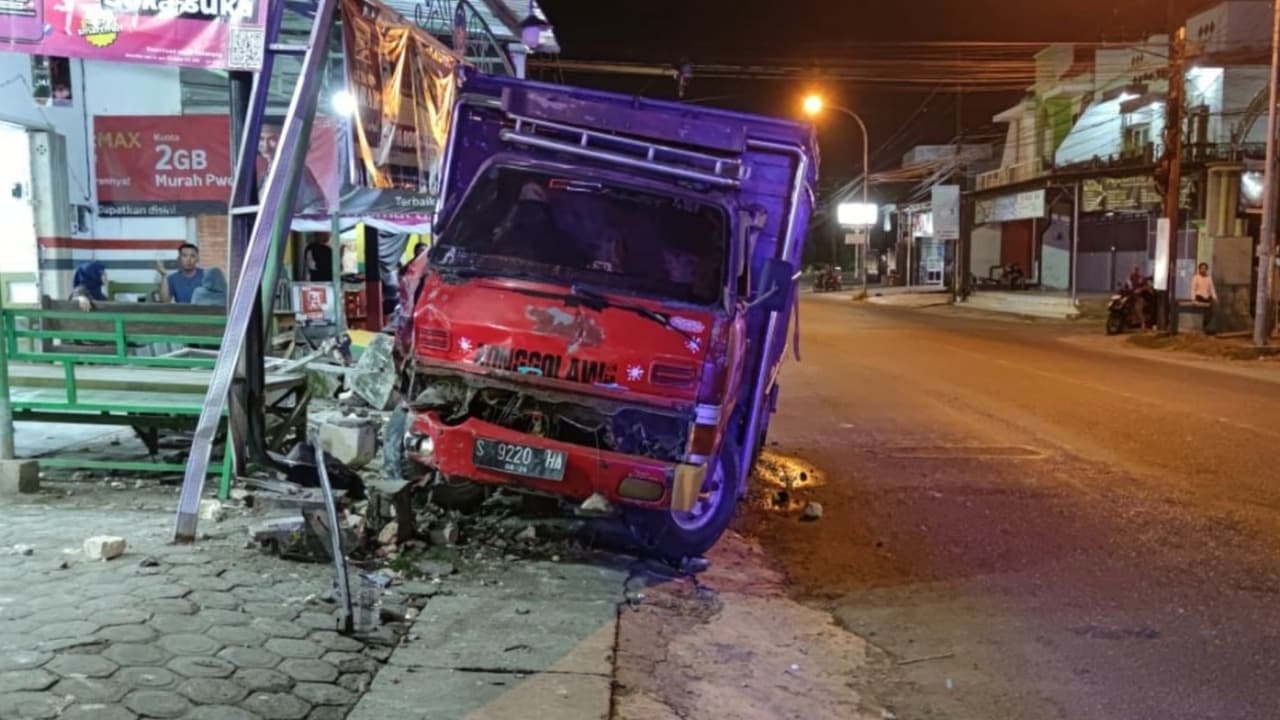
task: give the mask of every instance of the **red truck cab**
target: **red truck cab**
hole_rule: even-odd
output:
[[[806,127],[785,122],[663,103],[652,103],[589,91],[475,75],[464,84],[445,160],[444,194],[434,244],[404,274],[397,339],[407,414],[401,446],[415,481],[455,487],[460,483],[511,486],[580,502],[597,495],[625,514],[639,541],[655,555],[672,559],[700,555],[724,532],[765,432],[794,298],[794,270],[811,202],[812,149]],[[782,137],[753,140],[747,120]]]

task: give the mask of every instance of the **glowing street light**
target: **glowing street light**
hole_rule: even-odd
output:
[[[869,225],[875,225],[875,206],[869,202],[870,169],[869,162],[869,138],[865,123],[858,114],[846,108],[834,105],[828,106],[819,94],[809,94],[803,99],[802,108],[809,117],[816,117],[828,107],[832,110],[845,114],[856,121],[862,133],[863,145],[862,167],[864,171],[863,188],[863,203],[838,207],[839,222],[844,223],[845,218],[861,220],[868,217],[868,211],[871,210]],[[862,285],[865,292],[866,284],[866,254],[867,246],[862,247]]]
[[[331,108],[337,115],[345,117],[353,115],[357,109],[357,103],[355,97],[348,91],[344,89],[333,93],[330,100]]]
[[[804,98],[803,103],[803,109],[806,114],[811,117],[815,117],[821,113],[825,104],[821,95],[811,94]]]

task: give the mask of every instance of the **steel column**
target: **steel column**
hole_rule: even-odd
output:
[[[252,232],[228,313],[227,325],[192,443],[177,512],[174,535],[175,542],[195,541],[199,504],[217,430],[255,308],[261,300],[260,290],[271,244],[284,235],[291,222],[297,186],[305,152],[309,123],[315,107],[336,7],[336,0],[318,0],[299,79],[294,89],[273,162],[269,169],[260,208],[248,204],[252,187],[250,168],[255,163],[274,61],[271,45],[277,43],[285,5],[280,2],[269,3],[263,67],[254,79],[254,90],[236,165],[236,184],[230,210],[232,220],[242,215],[253,217]]]

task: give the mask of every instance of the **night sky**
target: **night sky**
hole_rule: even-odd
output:
[[[1035,51],[1035,45],[1008,47],[1000,44],[1132,40],[1167,29],[1170,0],[1079,0],[1063,3],[1043,3],[1021,0],[739,0],[540,0],[557,30],[564,59],[625,61],[677,65],[683,60],[697,64],[785,64],[813,69],[815,80],[730,80],[693,78],[685,100],[778,115],[797,115],[799,99],[810,87],[821,85],[824,93],[863,115],[869,127],[874,170],[898,167],[902,154],[915,144],[949,143],[955,135],[959,114],[966,132],[987,141],[998,135],[990,116],[1017,101],[1020,91],[968,89],[958,104],[954,85],[832,82],[820,78],[824,66],[890,58],[908,75],[923,52],[935,54],[952,42],[992,42],[1000,53],[1029,58]],[[820,123],[824,176],[828,183],[848,179],[861,159],[856,129],[849,119],[833,115]],[[565,82],[666,98],[676,97],[672,80],[565,73]],[[1213,4],[1213,0],[1176,0],[1178,15]]]

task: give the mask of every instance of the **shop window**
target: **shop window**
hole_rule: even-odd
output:
[[[32,65],[32,80],[31,85],[33,100],[37,105],[70,106],[73,101],[72,80],[70,59],[40,55],[32,55],[31,59]]]
[[[1122,154],[1125,159],[1143,157],[1148,153],[1151,142],[1151,123],[1140,123],[1124,127]]]

